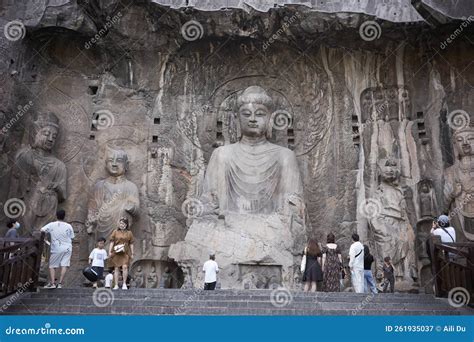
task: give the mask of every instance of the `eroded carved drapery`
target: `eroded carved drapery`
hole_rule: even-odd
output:
[[[39,113],[33,124],[32,137],[32,144],[19,150],[16,156],[13,172],[12,186],[10,192],[10,197],[16,197],[24,200],[27,208],[25,215],[23,219],[26,231],[30,233],[40,228],[50,221],[54,220],[58,203],[64,201],[67,196],[66,186],[67,178],[67,172],[65,164],[53,155],[52,151],[55,145],[59,132],[59,120],[55,114],[51,112]]]

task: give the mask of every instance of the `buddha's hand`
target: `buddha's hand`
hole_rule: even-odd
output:
[[[462,184],[458,182],[456,182],[454,186],[453,193],[452,191],[452,196],[456,198],[457,197],[458,197],[462,194],[463,190]]]

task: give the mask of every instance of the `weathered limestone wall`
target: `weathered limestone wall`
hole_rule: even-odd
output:
[[[440,45],[461,23],[461,19],[431,29],[412,6],[392,18],[380,8],[374,12],[346,13],[326,13],[304,6],[288,6],[260,13],[250,7],[209,12],[192,9],[179,10],[146,1],[124,5],[59,1],[55,5],[35,7],[8,2],[2,9],[2,25],[16,18],[26,24],[26,37],[15,42],[2,37],[1,112],[7,121],[18,118],[8,131],[3,145],[0,202],[16,196],[8,190],[16,151],[27,142],[32,118],[39,111],[53,111],[60,118],[60,132],[54,153],[66,164],[68,197],[60,206],[65,209],[78,235],[73,261],[77,267],[83,265],[91,248],[86,230],[87,208],[94,182],[105,177],[105,152],[107,147],[121,148],[128,153],[130,162],[127,178],[138,186],[141,206],[133,231],[136,237],[136,263],[149,272],[154,262],[160,275],[168,265],[168,246],[184,239],[187,229],[185,200],[199,197],[205,169],[212,151],[218,146],[234,142],[237,135],[232,120],[234,93],[251,85],[260,85],[269,91],[283,113],[291,116],[292,126],[274,132],[273,142],[295,150],[302,175],[311,235],[324,242],[327,232],[333,232],[347,254],[351,234],[355,230],[375,248],[365,201],[377,195],[377,161],[390,157],[397,159],[400,170],[398,186],[406,202],[406,223],[415,230],[421,217],[419,182],[426,178],[432,181],[433,215],[442,212],[443,170],[453,162],[451,131],[447,123],[447,115],[458,108],[472,114],[474,107],[473,45],[468,38],[473,29],[469,21],[463,32],[444,48]],[[378,13],[385,21],[380,21],[378,39],[362,39],[358,27]],[[181,29],[191,20],[196,20],[195,33]],[[22,114],[18,111],[31,101],[31,107]],[[420,254],[420,246],[412,246],[416,254]]]

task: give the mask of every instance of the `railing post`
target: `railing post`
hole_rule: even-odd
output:
[[[431,236],[430,239],[430,244],[431,264],[432,268],[433,280],[435,291],[435,296],[440,298],[441,294],[441,274],[439,274],[440,270],[441,270],[438,249],[436,245],[437,243],[441,243],[441,240],[439,236]]]

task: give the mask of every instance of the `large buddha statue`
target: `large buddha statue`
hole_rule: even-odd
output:
[[[87,232],[93,236],[91,243],[95,243],[99,237],[109,238],[113,230],[117,228],[118,222],[120,218],[124,217],[128,219],[131,227],[133,220],[138,214],[139,206],[139,195],[137,186],[126,178],[126,172],[129,166],[128,157],[126,151],[107,148],[106,167],[108,177],[97,182],[94,187],[93,192],[88,205]]]
[[[246,275],[240,274],[239,265],[255,265],[254,270],[258,271],[258,265],[266,264],[271,265],[273,270],[281,269],[282,275],[274,275],[287,285],[291,286],[297,254],[302,252],[305,235],[305,211],[301,179],[295,154],[287,148],[271,143],[267,138],[271,135],[273,104],[272,99],[262,87],[252,86],[243,91],[237,98],[237,112],[241,135],[240,140],[236,143],[219,147],[212,154],[205,175],[201,201],[203,215],[194,219],[184,241],[170,247],[170,257],[178,261],[183,268],[188,268],[185,272],[195,282],[202,278],[198,268],[207,258],[207,252],[212,249],[216,252],[216,259],[222,269],[221,278],[223,287],[237,287],[241,285],[240,280]]]
[[[23,224],[26,232],[31,233],[40,228],[55,218],[58,203],[64,201],[67,195],[66,188],[67,176],[67,172],[65,164],[53,155],[52,151],[55,145],[59,131],[59,119],[54,113],[49,112],[39,114],[33,124],[32,145],[21,148],[16,155],[10,194],[10,197],[16,197],[24,200],[27,209],[23,218]]]
[[[463,234],[457,234],[459,240],[467,239],[474,242],[474,129],[472,125],[454,132],[453,136],[453,140],[455,160],[453,165],[445,169],[444,182],[445,209],[450,212],[451,225],[457,229],[461,229]]]

